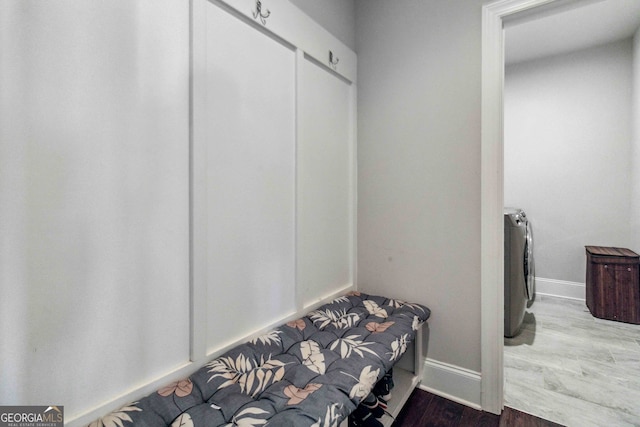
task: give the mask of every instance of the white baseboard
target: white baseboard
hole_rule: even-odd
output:
[[[576,300],[585,301],[586,288],[584,283],[566,281],[553,279],[541,278],[535,277],[535,286],[536,294],[545,295]]]
[[[431,359],[425,359],[422,381],[419,388],[434,394],[462,404],[481,411],[481,374],[477,372]]]

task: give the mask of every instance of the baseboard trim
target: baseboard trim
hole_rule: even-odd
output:
[[[582,301],[585,301],[586,287],[584,283],[575,282],[535,277],[535,284],[536,294],[537,294]]]
[[[464,368],[427,358],[425,360],[422,381],[418,388],[475,409],[481,410],[481,374]]]

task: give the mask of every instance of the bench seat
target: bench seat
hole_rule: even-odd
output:
[[[408,344],[414,340],[416,329],[429,318],[430,311],[426,306],[357,292],[351,292],[309,313],[304,317],[287,323],[263,335],[230,350],[205,365],[188,378],[171,384],[92,423],[90,427],[115,426],[163,427],[272,426],[280,427],[336,426],[351,413],[406,350]]]

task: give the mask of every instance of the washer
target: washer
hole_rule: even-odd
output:
[[[533,241],[530,222],[527,218],[524,210],[515,208],[504,208],[504,335],[509,338],[517,335],[522,325],[527,302],[533,300],[534,294],[534,273],[533,250]]]

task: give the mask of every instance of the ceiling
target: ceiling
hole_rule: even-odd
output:
[[[570,0],[555,2],[553,7],[540,7],[505,21],[505,62],[509,64],[565,53],[632,37],[640,27],[640,0]]]

